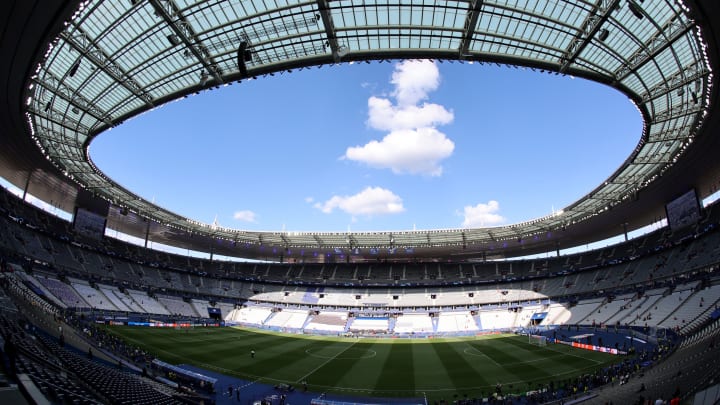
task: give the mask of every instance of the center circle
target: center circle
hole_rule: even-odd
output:
[[[463,351],[465,354],[473,356],[482,357],[486,357],[486,355],[477,349],[475,348],[465,348]]]

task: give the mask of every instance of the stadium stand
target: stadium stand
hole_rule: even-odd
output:
[[[143,312],[151,314],[169,315],[170,313],[163,305],[154,298],[149,296],[143,291],[127,290],[129,295],[134,301],[138,305],[142,308]]]
[[[104,296],[120,311],[130,312],[136,310],[130,308],[125,301],[120,298],[121,293],[116,288],[109,286],[105,286],[98,283],[97,288],[102,294]]]
[[[282,309],[274,312],[265,322],[265,326],[272,328],[277,328],[291,330],[301,329],[306,323],[308,316],[308,312],[302,310]]]
[[[388,332],[390,325],[389,317],[365,317],[359,316],[351,319],[351,323],[349,325],[349,331],[357,333],[384,334]]]
[[[183,300],[176,297],[163,295],[156,295],[157,301],[161,304],[167,309],[170,314],[188,317],[199,317],[199,314],[195,310],[191,304]]]
[[[399,315],[396,319],[393,331],[399,334],[425,334],[434,332],[434,327],[431,318],[428,314],[424,313],[415,314],[411,313]]]
[[[104,310],[114,311],[119,310],[102,292],[87,284],[87,281],[71,278],[68,280],[79,296],[81,296],[92,308]]]
[[[334,312],[324,311],[313,315],[304,328],[305,331],[309,333],[324,332],[333,332],[337,333],[346,331],[348,322],[348,312]]]
[[[200,403],[206,398],[180,392],[174,388],[154,382],[146,376],[133,373],[124,367],[121,360],[117,364],[121,367],[114,367],[105,360],[100,361],[93,356],[80,356],[76,350],[66,348],[65,339],[73,340],[74,333],[71,327],[58,319],[52,308],[44,305],[41,298],[33,293],[13,277],[4,279],[4,286],[13,297],[20,310],[14,313],[4,312],[0,315],[0,334],[5,342],[3,350],[11,364],[11,374],[16,376],[35,403],[90,404],[103,403],[148,403],[167,404]]]
[[[49,292],[59,300],[63,302],[66,307],[85,307],[89,306],[85,299],[74,289],[69,285],[51,277],[40,277],[36,279],[49,290]]]
[[[234,310],[226,316],[225,320],[236,322],[247,325],[261,326],[265,324],[265,322],[272,313],[272,308],[259,307],[253,306],[248,306]]]
[[[437,333],[458,332],[470,332],[477,331],[480,329],[474,318],[470,312],[464,311],[466,312],[440,312],[437,317],[438,318],[437,329]],[[495,329],[499,326],[489,321],[487,323],[487,327],[483,321],[481,321],[484,329]]]

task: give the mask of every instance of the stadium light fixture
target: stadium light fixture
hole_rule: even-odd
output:
[[[237,53],[237,62],[238,68],[242,78],[247,77],[247,67],[246,62],[252,61],[253,57],[251,50],[247,49],[248,45],[247,41],[242,41],[239,45]]]
[[[599,38],[599,40],[604,42],[608,37],[609,35],[609,30],[605,28],[604,28],[600,30],[598,38]]]
[[[636,18],[641,19],[643,19],[644,16],[641,9],[635,2],[631,0],[629,1],[628,2],[628,6],[630,10]]]
[[[206,71],[202,71],[200,75],[199,85],[202,86],[204,86],[208,82],[210,78]]]
[[[342,45],[338,47],[335,53],[336,53],[337,58],[341,58],[345,56],[349,52],[349,48],[347,46],[343,45]]]
[[[70,77],[73,77],[77,72],[78,68],[79,70],[80,63],[80,59],[78,59],[71,67],[68,73],[69,78]]]
[[[171,34],[167,36],[168,41],[172,46],[176,46],[180,44],[181,42],[180,38],[175,34]]]

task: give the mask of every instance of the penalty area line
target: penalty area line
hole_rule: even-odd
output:
[[[478,353],[482,356],[488,359],[492,362],[499,367],[503,368],[503,366],[496,361],[491,357],[478,348],[468,343],[466,343],[467,348]],[[465,351],[466,355],[467,354],[473,355],[472,354]]]
[[[321,368],[323,367],[330,362],[335,359],[343,353],[350,349],[350,348],[354,346],[357,341],[353,341],[353,343],[333,356],[329,358],[324,362],[315,368],[305,375],[301,377],[296,381],[295,382],[296,384],[301,382]]]

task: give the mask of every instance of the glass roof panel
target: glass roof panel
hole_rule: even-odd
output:
[[[697,44],[693,40],[693,31],[688,31],[690,32],[685,33],[682,38],[675,42],[672,46],[676,54],[680,61],[683,66],[689,66],[698,62],[698,57],[700,54],[697,49]]]
[[[464,1],[445,2],[400,0],[330,1],[327,18],[332,24],[326,27],[316,1],[204,1],[180,0],[172,2],[179,12],[168,6],[157,14],[152,2],[91,2],[63,35],[56,47],[49,53],[36,80],[43,83],[33,96],[34,127],[53,154],[81,157],[87,130],[108,126],[103,120],[126,118],[153,107],[157,99],[193,93],[200,87],[202,74],[217,71],[221,81],[236,80],[238,71],[236,51],[242,40],[250,42],[253,59],[246,64],[250,74],[262,68],[263,73],[302,65],[313,56],[313,63],[336,63],[331,53],[340,45],[376,58],[397,58],[407,51],[424,50],[443,58],[459,55],[458,49],[469,49],[465,59],[523,60],[530,64],[539,61],[555,70],[568,67],[567,73],[592,73],[591,77],[604,76],[604,82],[621,81],[621,86],[648,100],[646,106],[657,122],[646,122],[651,142],[641,147],[637,162],[618,170],[618,182],[599,189],[598,196],[581,200],[564,216],[574,221],[606,208],[610,194],[623,193],[665,167],[666,157],[678,152],[682,139],[664,142],[679,135],[688,136],[700,113],[690,96],[696,76],[708,75],[695,34],[684,27],[688,17],[678,14],[676,3],[666,1],[637,3],[644,18],[637,18],[626,1],[601,26],[610,33],[606,41],[585,38],[581,26],[595,12],[596,2],[568,1],[483,1],[474,27],[464,30],[473,3]],[[114,198],[133,202],[133,196],[104,181],[86,161],[66,160],[63,166],[88,173],[87,181],[96,182]],[[477,238],[516,238],[519,233],[537,234],[542,228],[533,221],[519,225],[477,231]],[[191,227],[189,222],[142,201],[132,203],[139,209],[156,212],[159,219]],[[457,243],[459,233],[448,230],[430,234],[412,234],[420,240],[431,238],[432,243]],[[569,66],[563,66],[578,44],[585,46]],[[678,40],[662,51],[666,41],[678,36]],[[377,233],[382,241],[388,235]]]

